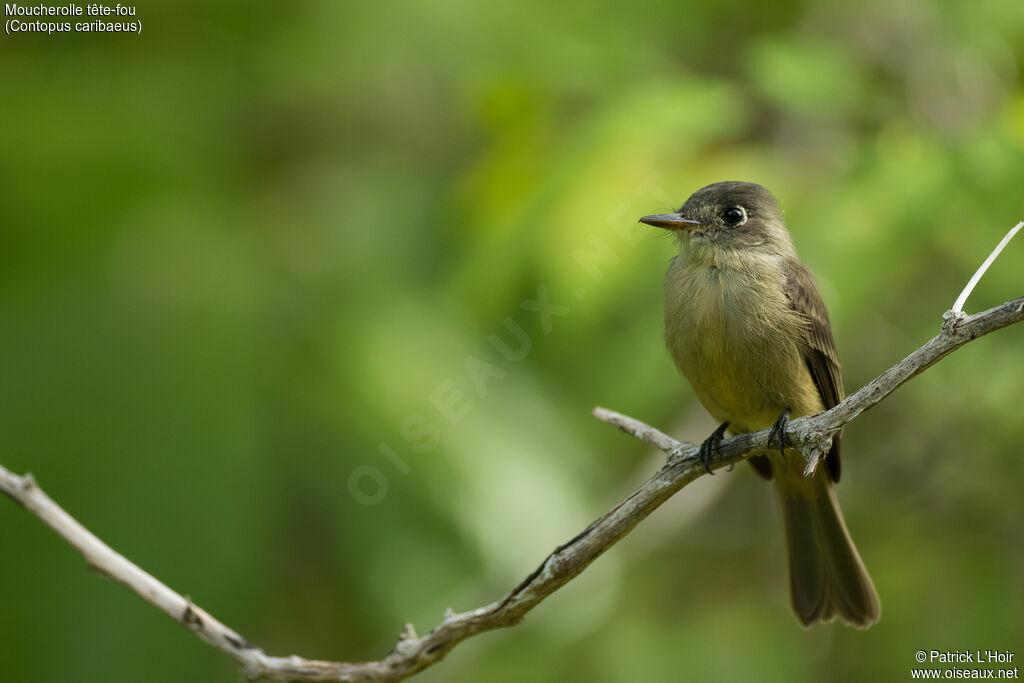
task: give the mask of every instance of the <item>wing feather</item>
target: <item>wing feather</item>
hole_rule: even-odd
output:
[[[807,321],[807,325],[803,352],[804,360],[812,376],[825,408],[830,409],[839,403],[845,396],[839,364],[827,310],[812,274],[802,263],[794,259],[787,269],[786,294],[793,309]],[[838,482],[840,475],[840,435],[837,434],[825,461],[831,480]]]

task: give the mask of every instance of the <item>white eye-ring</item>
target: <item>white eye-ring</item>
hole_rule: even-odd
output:
[[[746,222],[748,216],[746,210],[741,206],[734,206],[726,208],[722,211],[721,216],[726,225],[733,226],[741,225]]]

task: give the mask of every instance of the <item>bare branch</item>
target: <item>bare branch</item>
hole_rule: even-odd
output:
[[[410,624],[406,625],[394,650],[382,660],[362,663],[343,663],[270,656],[110,548],[65,512],[38,487],[30,475],[19,477],[0,466],[0,490],[34,514],[81,553],[94,569],[117,580],[194,632],[198,637],[236,659],[246,677],[310,681],[399,681],[439,661],[461,640],[481,632],[519,623],[530,610],[576,576],[669,498],[706,471],[697,456],[698,446],[679,442],[648,425],[612,411],[596,407],[594,416],[668,453],[666,464],[637,490],[571,540],[555,549],[532,573],[497,602],[462,614],[448,611],[440,624],[424,637],[418,637]],[[829,411],[791,421],[787,435],[809,455],[809,470],[815,463],[814,452],[826,452],[832,437],[840,428],[893,392],[896,388],[964,344],[987,333],[1024,319],[1024,296],[973,316],[949,316],[937,336]],[[711,461],[712,470],[731,464],[767,447],[769,429],[725,439]]]
[[[79,552],[92,569],[128,587],[143,599],[178,621],[204,641],[233,657],[242,665],[244,672],[254,674],[287,665],[294,671],[312,671],[327,663],[335,669],[347,665],[268,657],[244,638],[181,595],[177,593],[109,547],[54,502],[36,483],[32,475],[17,476],[0,465],[0,490],[35,515]],[[335,677],[331,679],[317,679],[306,676],[306,680],[346,680]]]

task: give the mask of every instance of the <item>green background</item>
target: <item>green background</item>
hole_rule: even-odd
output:
[[[138,5],[143,35],[0,36],[0,463],[16,472],[31,471],[49,493],[102,539],[271,653],[355,661],[384,657],[407,620],[426,633],[450,606],[459,612],[494,600],[659,467],[649,448],[588,417],[598,403],[638,417],[684,439],[700,441],[713,427],[663,349],[661,280],[676,244],[635,219],[676,206],[702,185],[727,178],[760,181],[779,196],[799,252],[816,274],[830,310],[847,388],[859,387],[931,337],[969,276],[1024,211],[1024,13],[1019,0],[868,2],[398,2],[190,3]],[[516,627],[472,638],[419,681],[907,681],[918,649],[1002,649],[1024,656],[1024,327],[973,341],[848,427],[840,498],[851,530],[882,597],[883,620],[866,633],[831,625],[802,631],[788,611],[783,553],[770,490],[747,468],[694,483]],[[236,665],[116,584],[91,573],[75,553],[12,502],[0,499],[0,681],[235,681]],[[998,259],[966,307],[977,311],[1023,294],[1024,237]],[[487,340],[493,334],[515,346],[508,319],[531,340],[525,359],[508,361]],[[453,425],[430,398],[439,388],[461,392],[465,417]],[[547,330],[527,306],[541,288],[561,310]],[[469,364],[501,375],[476,386],[466,371]]]

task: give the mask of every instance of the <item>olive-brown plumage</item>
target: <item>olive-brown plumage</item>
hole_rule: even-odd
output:
[[[673,360],[707,410],[734,434],[773,427],[784,412],[794,417],[813,414],[836,405],[844,395],[839,365],[826,308],[810,271],[799,261],[775,199],[767,189],[754,183],[726,182],[710,185],[694,193],[676,213],[644,217],[643,222],[675,231],[681,248],[666,274],[666,341]],[[832,488],[840,473],[838,435],[821,468],[809,478],[803,475],[803,457],[787,457],[776,449],[749,459],[760,475],[774,480],[788,552],[792,608],[803,625],[837,618],[850,625],[866,629],[880,617],[878,596],[848,533]],[[713,447],[716,434],[705,443]]]

